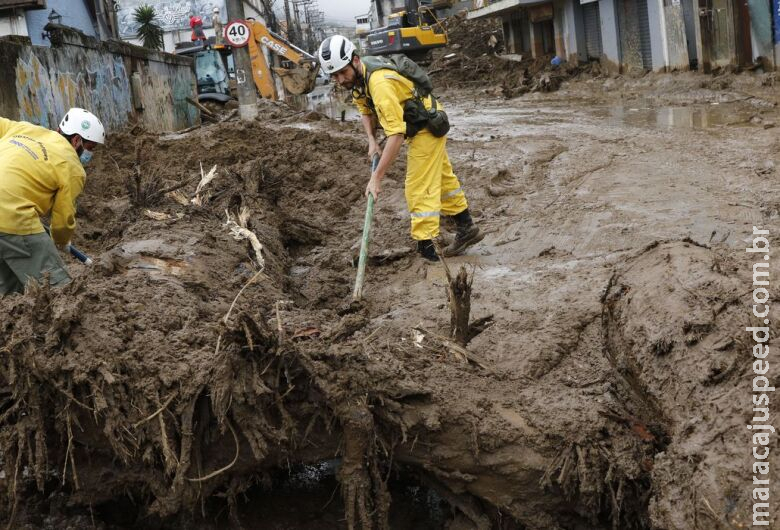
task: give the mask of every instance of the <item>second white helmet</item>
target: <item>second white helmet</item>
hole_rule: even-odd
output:
[[[71,108],[64,116],[59,125],[60,131],[66,135],[78,134],[86,140],[102,144],[105,142],[105,130],[103,125],[99,119],[92,113],[82,108]]]
[[[334,35],[324,40],[320,45],[318,54],[321,66],[325,73],[329,75],[334,73],[342,69],[350,63],[356,49],[353,43],[348,39],[340,35]]]

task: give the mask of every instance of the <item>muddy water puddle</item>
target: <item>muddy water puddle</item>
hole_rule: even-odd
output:
[[[714,103],[709,105],[671,106],[655,106],[643,100],[625,104],[597,106],[584,102],[580,104],[566,104],[556,101],[533,101],[517,100],[510,103],[503,101],[483,102],[479,105],[458,104],[448,109],[453,127],[449,136],[453,140],[482,142],[501,141],[507,138],[537,136],[546,137],[555,129],[564,129],[570,132],[578,131],[589,132],[593,126],[632,127],[647,129],[680,130],[703,130],[731,126],[742,126],[749,127],[766,123],[755,108],[742,103]]]
[[[337,479],[340,460],[335,459],[308,465],[293,466],[290,470],[272,474],[266,483],[250,488],[236,508],[237,515],[243,528],[254,528],[266,530],[341,530],[347,528],[341,495],[341,487]],[[442,530],[451,514],[451,508],[435,492],[405,477],[391,475],[388,482],[388,489],[392,498],[389,520],[390,530]],[[231,521],[225,511],[221,511],[212,524],[194,525],[199,530],[233,529],[238,527],[235,520]],[[219,512],[220,508],[215,505],[210,507]]]
[[[722,104],[714,104],[706,106],[672,106],[653,108],[637,106],[616,106],[596,109],[592,112],[596,117],[603,118],[613,125],[624,125],[636,127],[666,129],[707,129],[721,126],[748,125],[753,114],[748,111],[737,109],[734,105]]]

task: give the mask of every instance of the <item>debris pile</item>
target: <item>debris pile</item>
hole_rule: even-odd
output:
[[[471,305],[471,281],[462,273],[450,274],[446,295],[457,311],[433,303],[438,286],[419,280],[439,269],[424,269],[401,248],[408,242],[402,203],[378,202],[376,239],[387,252],[376,256],[371,287],[392,295],[373,295],[357,312],[339,314],[353,287],[352,246],[360,232],[368,165],[355,162],[365,153],[362,140],[325,121],[278,127],[272,121],[291,117],[285,112],[264,121],[214,123],[184,134],[154,135],[142,131],[112,135],[106,150],[97,152],[79,211],[78,244],[96,258],[93,269],[78,269],[74,282],[59,290],[33,286],[26,295],[0,300],[0,452],[2,460],[0,515],[10,528],[43,527],[42,518],[65,513],[99,521],[122,511],[128,526],[177,529],[227,513],[238,528],[242,494],[299,465],[335,463],[344,520],[328,527],[363,529],[413,528],[389,522],[406,508],[390,493],[389,480],[400,475],[432,492],[450,528],[580,528],[607,529],[685,528],[686,521],[726,518],[704,506],[745,506],[737,481],[744,440],[737,427],[742,418],[732,392],[751,368],[744,330],[750,269],[744,257],[683,241],[661,243],[616,256],[614,270],[602,271],[604,283],[580,275],[570,297],[559,269],[534,281],[538,288],[556,286],[556,297],[540,291],[532,310],[511,314],[496,306],[482,312],[496,290],[488,281],[479,286],[482,306]],[[501,207],[489,194],[490,178],[470,182],[486,209]],[[397,295],[411,290],[414,281],[426,303],[414,306]],[[387,175],[400,188],[401,166]],[[460,175],[478,171],[463,162]],[[306,501],[291,494],[296,511]],[[700,473],[699,465],[724,472]]]
[[[463,13],[447,19],[449,46],[434,51],[429,73],[433,77],[435,86],[442,89],[459,88],[481,89],[490,94],[513,98],[527,93],[557,91],[563,81],[582,74],[600,75],[600,68],[598,62],[580,66],[563,63],[558,66],[552,66],[553,53],[533,58],[530,53],[518,54],[508,54],[503,39],[500,21],[496,19],[467,20]]]

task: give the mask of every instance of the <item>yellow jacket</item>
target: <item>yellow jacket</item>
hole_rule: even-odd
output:
[[[403,119],[403,107],[405,102],[413,97],[414,83],[400,74],[390,69],[378,69],[371,74],[367,91],[373,103],[374,109],[369,105],[368,99],[365,95],[360,97],[353,97],[353,101],[362,115],[376,114],[386,136],[406,133],[406,125]],[[424,99],[425,108],[431,109],[431,103],[430,95]],[[364,79],[366,74],[366,65],[362,65]],[[437,108],[441,109],[440,103]]]
[[[55,243],[61,246],[69,242],[76,226],[75,214],[76,210],[75,201],[83,189],[86,175],[78,156],[69,142],[60,133],[25,122],[18,122],[0,117],[0,233],[23,235],[37,234],[45,231],[38,217],[51,212],[51,233]]]

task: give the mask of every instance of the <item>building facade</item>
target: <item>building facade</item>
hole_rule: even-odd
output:
[[[772,16],[772,0],[495,0],[469,12],[469,18],[501,17],[508,52],[536,57],[554,54],[570,62],[599,60],[608,70],[629,73],[682,70],[696,67],[707,73],[714,68],[733,66],[742,67],[759,63],[764,69],[773,69],[776,63],[774,50]]]
[[[133,12],[137,7],[147,4],[153,5],[157,14],[158,23],[163,29],[163,39],[164,51],[174,52],[177,43],[190,42],[192,38],[192,33],[189,23],[190,15],[194,14],[202,17],[204,33],[208,37],[214,37],[215,33],[212,24],[212,15],[215,8],[219,9],[223,27],[228,20],[225,0],[122,0],[117,11],[118,32],[121,39],[135,44],[142,44],[136,36],[138,27],[133,18]],[[261,19],[259,2],[244,1],[244,15],[248,18]]]
[[[50,40],[44,28],[49,22],[53,22],[74,28],[89,36],[103,38],[108,38],[110,34],[110,22],[105,15],[106,5],[103,0],[0,0],[0,36],[11,35],[16,35],[29,37],[33,45],[50,46]]]
[[[379,28],[387,25],[389,15],[404,10],[408,10],[410,6],[415,4],[427,6],[432,8],[437,18],[442,19],[479,6],[481,1],[483,4],[485,0],[371,0],[370,8],[368,15],[371,29]]]

